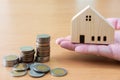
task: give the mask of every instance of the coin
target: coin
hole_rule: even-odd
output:
[[[50,56],[50,52],[37,52],[37,56],[39,57],[43,57]]]
[[[10,72],[11,76],[16,77],[18,77],[23,76],[27,74],[27,71],[22,71],[20,72],[13,70]]]
[[[50,41],[50,36],[47,34],[40,34],[38,35],[37,36],[37,40],[35,40],[39,43],[45,43]]]
[[[50,67],[44,64],[40,63],[38,64],[34,64],[33,69],[34,70],[37,72],[41,72],[45,73],[50,71]]]
[[[65,69],[61,68],[57,68],[50,70],[50,74],[57,77],[61,77],[66,75],[67,73],[67,71]]]
[[[45,47],[41,46],[43,47],[37,47],[37,51],[50,51],[50,46],[43,46]]]
[[[21,62],[27,63],[31,63],[35,61],[31,60],[27,59],[29,60],[21,60]]]
[[[20,64],[16,64],[13,68],[13,70],[18,71],[24,71],[28,69],[28,65],[24,63],[18,63]]]
[[[50,58],[50,35],[46,34],[39,34],[37,35],[36,44],[36,52],[37,50],[36,59],[34,59],[38,62],[43,62],[41,63],[48,62]]]
[[[18,59],[18,56],[14,55],[9,55],[4,57],[5,61],[14,61]]]
[[[46,73],[41,73],[35,72],[32,68],[29,72],[29,75],[32,77],[38,78],[44,76],[45,74]]]
[[[25,52],[23,53],[28,52],[34,51],[34,48],[30,46],[24,46],[20,48],[21,52]]]
[[[36,59],[37,62],[42,62],[40,63],[48,62],[50,60],[50,56],[41,57],[37,56]]]
[[[41,53],[48,53],[49,52],[50,54],[50,50],[40,51],[40,50],[36,52]]]
[[[37,47],[39,47],[50,46],[50,42],[42,43],[38,43],[37,41],[36,46]]]
[[[30,64],[29,65],[30,70],[33,69],[34,63]]]
[[[28,52],[24,53],[26,52],[22,52],[21,51],[20,56],[30,56],[34,55],[35,51],[31,51],[33,52]]]
[[[33,62],[31,63],[26,63],[28,67],[28,70],[30,70],[30,66],[35,63]]]

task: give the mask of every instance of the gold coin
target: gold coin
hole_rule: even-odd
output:
[[[28,69],[28,68],[27,64],[23,63],[18,63],[20,64],[16,64],[13,68],[13,70],[18,71],[24,71]]]
[[[18,59],[18,56],[14,55],[7,55],[9,56],[5,56],[4,59],[6,61],[13,61]]]
[[[34,64],[33,69],[37,72],[44,72],[45,73],[50,71],[50,67],[46,65],[41,63],[40,64],[36,63],[38,64]]]
[[[67,72],[65,69],[61,68],[57,68],[53,69],[50,71],[51,75],[58,77],[64,76],[68,73]]]
[[[22,71],[20,72],[13,70],[10,72],[11,76],[16,77],[18,77],[23,76],[27,74],[27,71]]]

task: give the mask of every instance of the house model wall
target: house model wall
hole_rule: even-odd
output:
[[[104,18],[104,17],[99,14],[96,10],[89,6],[86,7],[86,8],[81,11],[72,18],[72,28],[71,41],[74,43],[87,43],[102,44],[110,44],[114,42],[114,29],[111,24],[108,23]]]

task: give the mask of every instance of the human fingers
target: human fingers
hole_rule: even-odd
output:
[[[63,41],[70,41],[71,36],[68,36],[66,37],[57,38],[56,40],[56,44],[61,45],[59,44]]]
[[[111,48],[112,54],[114,56],[111,56],[115,59],[120,61],[120,44],[112,44],[108,46]]]
[[[75,48],[75,52],[82,54],[92,54],[102,56],[113,59],[120,61],[120,44],[112,44],[108,45],[80,45]]]
[[[62,43],[58,44],[63,48],[74,51],[76,46],[75,44],[71,43],[71,41],[67,40],[69,41],[65,40],[63,41],[60,42]]]
[[[112,52],[109,46],[105,45],[93,45],[89,44],[91,45],[80,45],[75,48],[75,51],[81,54],[92,54],[106,57],[111,58],[113,58],[112,53]]]
[[[115,29],[116,30],[120,30],[120,18],[108,18],[107,21],[111,24],[112,24]]]

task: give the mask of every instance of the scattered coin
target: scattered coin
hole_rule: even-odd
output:
[[[37,64],[41,64],[39,63],[35,63],[37,62],[30,64],[29,65],[30,70],[33,69],[34,65]]]
[[[37,72],[41,72],[46,73],[50,71],[50,67],[44,64],[40,63],[38,64],[34,64],[33,69],[34,70]]]
[[[44,76],[45,74],[46,73],[41,73],[35,72],[32,68],[29,72],[29,75],[32,77],[38,78]]]
[[[29,70],[30,70],[30,66],[35,63],[27,63],[28,69]]]
[[[53,69],[50,71],[51,75],[58,77],[61,77],[66,75],[67,73],[67,71],[65,69],[61,68],[56,68],[54,69]]]
[[[16,64],[13,68],[13,70],[18,71],[24,71],[28,69],[28,65],[24,63],[18,63],[20,64]]]
[[[16,77],[18,77],[23,76],[27,74],[27,71],[22,71],[20,72],[13,70],[10,72],[11,76]]]

